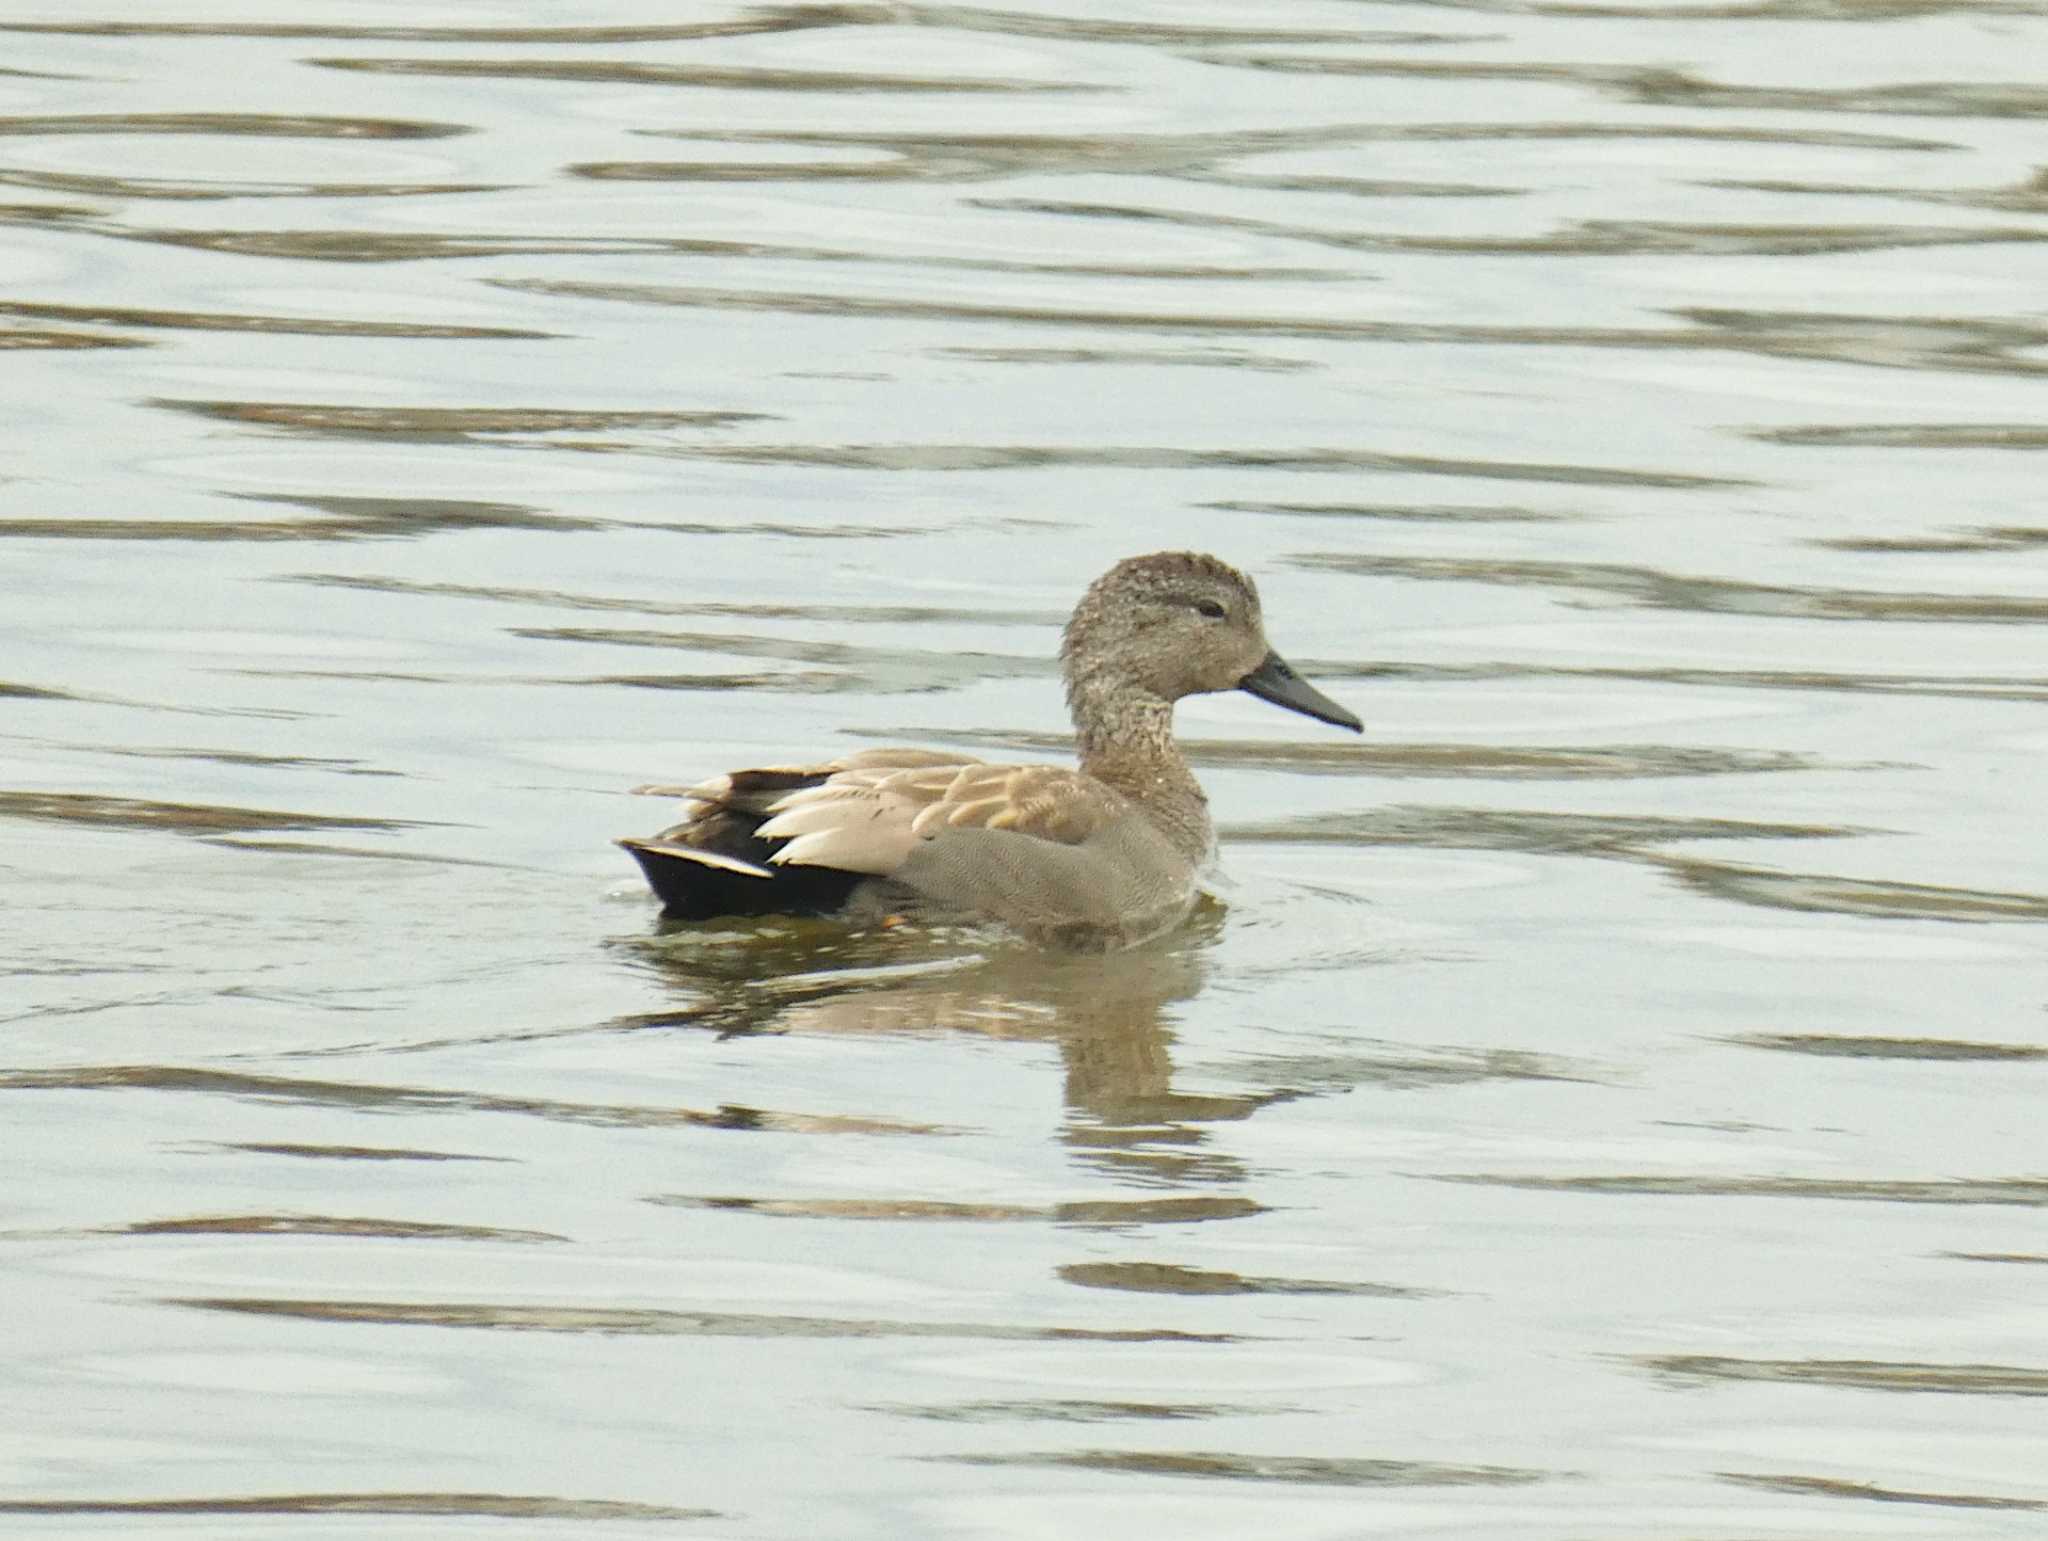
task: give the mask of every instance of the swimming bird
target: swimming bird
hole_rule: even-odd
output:
[[[638,789],[687,799],[684,819],[655,837],[618,841],[638,861],[669,918],[691,921],[770,914],[840,914],[863,925],[910,919],[999,922],[1035,941],[1094,949],[1132,945],[1180,924],[1190,911],[1215,845],[1206,797],[1172,737],[1173,705],[1190,694],[1239,690],[1339,727],[1362,732],[1360,720],[1307,683],[1267,642],[1257,590],[1247,576],[1206,553],[1162,552],[1122,560],[1088,588],[1064,628],[1059,658],[1079,753],[1079,769],[1043,764],[991,764],[950,751],[881,747],[818,764],[736,770],[689,787]]]

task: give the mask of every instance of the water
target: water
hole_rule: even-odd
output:
[[[2041,983],[2046,567],[2036,456],[2048,444],[2040,5],[1138,4],[1067,10],[909,6],[544,8],[17,6],[0,23],[0,407],[12,429],[0,497],[0,1004],[10,1429],[0,1473],[9,1533],[131,1536],[148,1515],[189,1535],[439,1533],[510,1515],[523,1533],[1039,1537],[1117,1524],[1155,1534],[1773,1538],[2032,1536],[2046,1507]],[[630,786],[896,739],[1057,758],[1056,624],[1114,558],[1167,545],[1216,550],[1261,579],[1275,643],[1369,725],[1361,745],[1235,696],[1180,711],[1227,841],[1219,899],[1169,944],[1114,959],[1051,959],[986,938],[845,935],[817,925],[665,936],[614,837],[665,822]]]

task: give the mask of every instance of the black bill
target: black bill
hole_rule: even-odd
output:
[[[1302,678],[1277,652],[1269,652],[1261,665],[1238,682],[1238,688],[1267,701],[1328,723],[1362,733],[1362,724],[1357,717],[1328,698]]]

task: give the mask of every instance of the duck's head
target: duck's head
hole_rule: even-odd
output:
[[[1133,691],[1169,703],[1187,695],[1240,689],[1286,708],[1353,731],[1363,731],[1359,719],[1305,682],[1266,641],[1258,592],[1249,577],[1210,555],[1190,552],[1161,552],[1122,560],[1088,588],[1066,626],[1061,647],[1062,669],[1078,716],[1086,699]]]

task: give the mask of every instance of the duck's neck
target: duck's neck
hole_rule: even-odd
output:
[[[1205,796],[1173,738],[1173,703],[1142,691],[1097,680],[1071,681],[1069,699],[1075,723],[1082,772],[1131,799],[1191,861],[1206,861],[1214,839]]]

